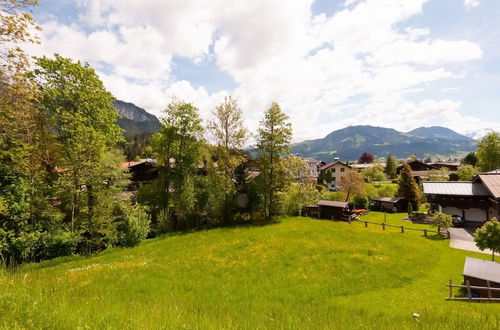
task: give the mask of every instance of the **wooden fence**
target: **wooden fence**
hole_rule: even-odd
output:
[[[423,232],[425,237],[427,237],[429,232],[430,233],[434,233],[439,234],[439,232],[434,230],[422,229],[418,229],[414,228],[406,227],[402,225],[394,225],[385,223],[381,223],[371,222],[357,219],[353,219],[349,221],[349,223],[353,222],[357,222],[364,223],[365,227],[368,227],[368,224],[370,224],[382,226],[382,229],[385,231],[386,227],[390,227],[399,228],[401,231],[401,233],[406,233],[404,232],[408,230],[411,231],[418,231]]]
[[[449,297],[444,300],[451,301],[484,302],[484,301],[489,302],[500,302],[500,298],[492,297],[492,292],[500,292],[500,288],[492,287],[490,285],[490,281],[486,281],[487,285],[486,287],[478,286],[471,286],[469,280],[465,280],[465,285],[453,285],[451,278],[448,284],[443,285],[449,287]],[[453,288],[465,288],[467,291],[467,297],[457,297],[453,296]],[[487,293],[488,297],[472,297],[472,290],[480,290]]]

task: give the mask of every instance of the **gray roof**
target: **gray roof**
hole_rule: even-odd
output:
[[[481,183],[465,182],[423,182],[424,194],[445,195],[473,196],[488,196],[490,195]]]
[[[326,206],[340,208],[345,208],[350,204],[346,202],[332,201],[328,201],[322,200],[317,203],[318,206]]]
[[[404,198],[397,198],[379,197],[373,197],[372,200],[375,201],[383,202],[396,203],[403,199]]]
[[[494,282],[500,283],[500,263],[483,260],[469,257],[466,258],[463,275],[472,277],[484,280],[488,280]]]
[[[486,188],[494,197],[495,198],[500,198],[500,173],[487,173],[483,174],[479,174],[478,176],[479,178],[483,183]]]

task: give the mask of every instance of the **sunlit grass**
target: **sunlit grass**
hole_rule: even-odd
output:
[[[428,239],[415,235],[407,235],[373,226],[366,228],[360,223],[350,224],[302,218],[291,218],[274,225],[212,230],[151,240],[134,249],[113,249],[96,256],[62,258],[43,263],[24,266],[14,274],[0,273],[0,326],[7,328],[60,328],[64,329],[87,328],[139,328],[238,329],[291,328],[296,329],[319,328],[377,328],[494,329],[499,323],[500,305],[445,302],[448,290],[442,285],[450,279],[460,282],[465,255],[485,258],[489,256],[449,249],[447,241]],[[384,221],[371,212],[372,221]],[[416,322],[411,315],[416,312],[421,315]],[[397,221],[397,214],[386,221]]]

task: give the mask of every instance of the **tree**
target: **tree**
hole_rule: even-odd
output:
[[[467,164],[465,165],[460,166],[457,172],[459,182],[460,181],[470,181],[472,180],[474,176],[478,174],[478,169],[472,165]]]
[[[387,159],[386,164],[385,172],[390,179],[395,179],[397,175],[396,163],[395,159],[392,155],[388,155]]]
[[[100,206],[103,199],[107,199],[110,190],[114,190],[116,183],[123,183],[122,179],[115,179],[110,176],[120,176],[124,173],[120,166],[123,159],[122,154],[112,151],[118,142],[123,141],[123,133],[116,123],[118,115],[112,104],[114,98],[105,88],[95,71],[88,65],[55,55],[54,59],[44,57],[36,59],[36,65],[33,76],[41,93],[36,109],[43,119],[39,124],[40,130],[45,138],[41,141],[44,152],[44,161],[50,171],[58,173],[58,183],[62,189],[59,198],[62,202],[64,210],[71,222],[72,232],[78,227],[83,231],[88,243],[88,252],[92,252],[94,248],[100,249],[104,246],[98,237],[108,236],[102,226],[110,216],[102,217]],[[54,150],[45,142],[54,140],[57,146]]]
[[[462,165],[470,165],[474,167],[476,167],[477,163],[478,163],[478,159],[475,153],[473,152],[471,152],[466,155],[462,161]]]
[[[161,211],[155,216],[160,216],[162,224],[160,231],[164,232],[169,229],[179,230],[181,221],[187,228],[189,219],[195,208],[195,181],[193,177],[197,174],[202,154],[202,141],[203,129],[197,108],[191,104],[181,101],[173,100],[164,112],[165,116],[161,121],[160,132],[153,135],[151,144],[153,153],[158,160],[159,172],[159,177],[153,188],[151,197],[155,200],[151,201],[154,209]]]
[[[433,222],[433,226],[437,227],[439,232],[440,228],[445,229],[451,227],[452,223],[452,219],[451,215],[445,214],[440,212],[436,212],[432,217]]]
[[[408,164],[404,164],[403,168],[400,174],[398,185],[398,189],[395,196],[404,198],[413,205],[411,209],[418,210],[421,197],[421,193],[420,189],[415,180],[413,176],[412,170]]]
[[[495,253],[500,252],[500,222],[495,218],[494,218],[484,224],[481,228],[475,231],[474,236],[474,240],[478,248],[482,251],[489,248],[492,252],[492,261],[494,261]]]
[[[216,146],[215,155],[217,167],[217,171],[212,174],[220,177],[219,180],[223,195],[223,210],[222,215],[224,225],[229,222],[231,206],[230,201],[235,189],[234,181],[236,167],[246,159],[241,151],[246,140],[247,131],[244,126],[243,121],[243,113],[236,100],[229,96],[225,98],[224,102],[217,106],[213,114],[214,119],[209,122],[208,127],[215,140]]]
[[[492,171],[500,168],[500,133],[496,132],[491,132],[486,135],[478,144],[477,156],[478,160],[478,166],[481,171],[486,172]]]
[[[360,164],[369,164],[373,163],[374,159],[374,155],[373,154],[368,152],[365,152],[359,157],[358,162]]]
[[[357,195],[362,197],[365,193],[365,183],[362,176],[356,170],[352,170],[346,172],[344,176],[341,177],[341,182],[340,191],[344,192],[346,195],[345,201],[348,202],[351,196]]]
[[[366,182],[370,183],[374,181],[382,181],[386,180],[386,176],[384,172],[384,168],[382,166],[378,165],[368,168],[362,170],[361,173],[363,177]]]
[[[288,116],[282,112],[278,104],[274,102],[264,115],[264,120],[260,122],[258,133],[256,148],[260,170],[260,180],[262,180],[261,191],[264,216],[267,221],[278,212],[278,208],[276,194],[285,188],[287,173],[281,155],[290,152],[290,143],[292,135],[291,123],[288,122]]]

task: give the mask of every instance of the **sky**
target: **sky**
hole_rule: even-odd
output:
[[[41,45],[29,46],[28,53],[38,56],[56,54],[87,62],[96,70],[106,87],[116,98],[133,103],[160,117],[163,110],[174,97],[197,105],[203,119],[209,119],[214,108],[228,95],[235,97],[244,112],[247,127],[254,133],[271,102],[277,102],[289,117],[294,131],[294,142],[323,137],[334,130],[352,125],[369,125],[395,128],[405,132],[421,126],[445,126],[460,133],[474,136],[492,130],[500,131],[500,0],[490,0],[193,0],[41,0],[40,6],[33,9],[33,14],[41,28]]]

